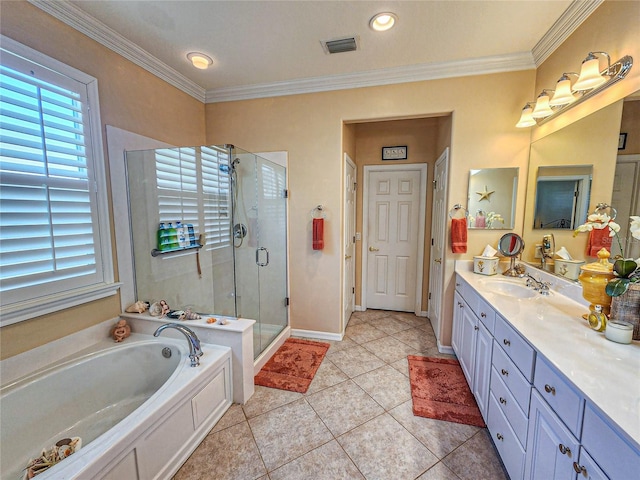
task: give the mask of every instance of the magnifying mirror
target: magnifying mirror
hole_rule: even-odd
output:
[[[502,236],[498,244],[498,249],[503,256],[510,257],[510,268],[504,272],[503,275],[515,277],[520,275],[516,270],[515,259],[518,255],[520,255],[524,248],[524,241],[520,236],[514,233],[508,233]]]

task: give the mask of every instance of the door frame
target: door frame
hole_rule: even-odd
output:
[[[346,213],[347,203],[346,194],[343,200],[343,209],[345,209],[343,216],[345,223],[343,226],[343,240],[342,244],[344,248],[346,238],[350,231],[356,232],[356,211],[357,193],[353,206],[353,212],[351,220],[354,228],[350,229],[346,222],[347,217]],[[352,259],[353,265],[351,278],[348,279],[344,268],[343,269],[343,281],[342,288],[343,296],[347,289],[347,283],[350,282],[353,288],[352,299],[352,305],[355,312],[355,280],[356,276],[355,261],[355,253],[356,247],[354,242],[354,255]],[[343,193],[345,190],[347,177],[346,172],[347,165],[352,168],[354,172],[353,181],[357,184],[357,166],[347,153],[344,153],[343,176]],[[349,319],[344,317],[344,304],[345,298],[342,298],[341,307],[341,331],[343,334]],[[347,252],[342,252],[343,259]]]
[[[362,260],[361,275],[361,306],[363,310],[367,309],[368,266],[366,261],[368,248],[368,217],[369,195],[368,186],[371,172],[384,172],[421,171],[419,206],[418,245],[416,273],[416,296],[414,306],[414,313],[418,316],[424,316],[421,309],[422,301],[423,273],[425,230],[426,202],[427,194],[427,163],[419,163],[417,164],[379,165],[364,165],[363,192],[363,198],[362,245],[361,256]]]

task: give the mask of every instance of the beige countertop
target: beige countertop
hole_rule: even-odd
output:
[[[604,334],[591,329],[581,315],[588,312],[588,302],[576,297],[576,285],[559,278],[545,274],[534,268],[528,267],[530,273],[537,278],[552,281],[551,294],[547,296],[537,294],[531,298],[521,299],[498,292],[488,284],[493,281],[525,284],[525,279],[516,278],[512,279],[501,275],[489,276],[474,274],[472,262],[460,261],[456,263],[456,272],[473,288],[544,357],[561,372],[594,404],[619,427],[636,446],[640,446],[640,341],[634,341],[630,344],[619,344],[606,339]]]

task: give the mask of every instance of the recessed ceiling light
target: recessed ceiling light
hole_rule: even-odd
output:
[[[190,60],[194,67],[201,69],[207,69],[214,61],[208,56],[204,54],[196,52],[192,52],[187,54],[187,58]]]
[[[372,29],[376,31],[385,31],[391,29],[394,25],[398,17],[394,13],[388,12],[382,12],[384,13],[379,13],[372,17],[369,24]]]

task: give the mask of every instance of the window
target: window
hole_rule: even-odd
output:
[[[206,248],[210,250],[230,246],[231,242],[230,229],[230,171],[228,154],[226,150],[213,147],[186,147],[171,149],[158,149],[155,154],[159,213],[160,222],[166,223],[180,221],[184,224],[192,224],[196,233],[204,233],[206,237]]]
[[[83,303],[115,293],[113,276],[96,81],[95,79],[2,36],[2,57],[0,63],[0,282],[2,325],[8,324]]]

